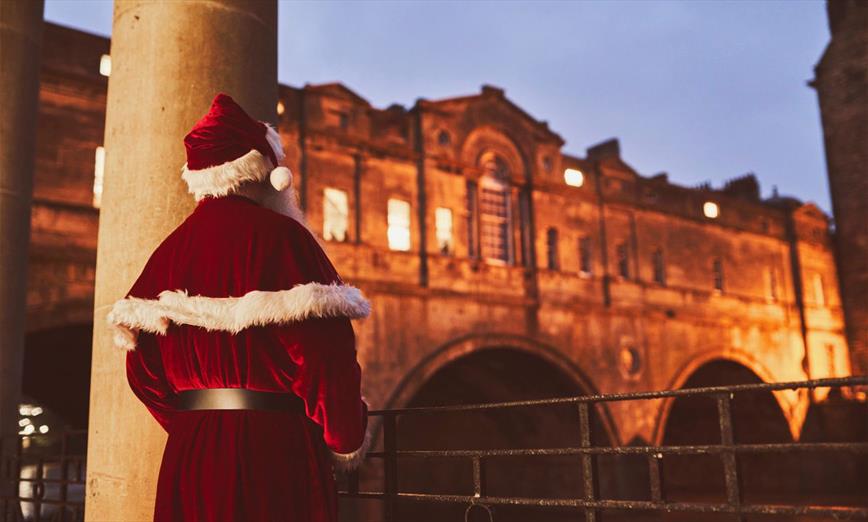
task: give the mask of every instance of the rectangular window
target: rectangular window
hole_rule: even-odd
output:
[[[481,186],[479,199],[481,247],[482,255],[488,259],[509,262],[509,253],[508,192],[503,187],[489,186]]]
[[[579,265],[580,273],[586,275],[592,275],[592,245],[590,237],[584,237],[579,239]]]
[[[387,203],[387,233],[389,248],[393,250],[406,251],[410,251],[410,204],[406,201],[395,199],[389,199]]]
[[[618,272],[619,276],[625,279],[630,279],[629,260],[629,251],[626,243],[619,243],[616,247],[616,255],[618,267]]]
[[[652,258],[653,272],[654,282],[660,285],[666,285],[665,263],[662,249],[657,248],[654,252]]]
[[[105,151],[104,147],[100,146],[95,149],[94,177],[93,188],[93,205],[95,208],[99,208],[101,204],[101,198],[103,190],[104,171],[105,159]]]
[[[343,241],[347,241],[348,219],[348,203],[347,192],[332,188],[324,188],[323,228],[323,238],[326,240]]]
[[[473,181],[467,180],[467,224],[468,256],[472,258],[479,257],[476,229],[477,201],[477,184]]]
[[[453,246],[452,231],[452,211],[448,208],[439,207],[435,209],[435,234],[439,252],[442,254],[448,254],[452,253]]]
[[[99,69],[99,73],[104,76],[109,77],[111,73],[111,59],[110,55],[104,54],[100,57]]]
[[[764,275],[766,286],[766,296],[768,300],[775,301],[778,299],[778,293],[777,270],[773,267],[769,267],[764,270]]]
[[[712,263],[713,273],[713,279],[714,289],[721,292],[724,290],[724,278],[723,267],[722,262],[720,258],[714,258]]]
[[[815,304],[819,306],[825,306],[826,302],[823,281],[821,274],[817,273],[813,273],[812,284]]]
[[[549,270],[559,270],[558,247],[558,236],[557,229],[552,227],[547,229],[546,239],[547,249],[547,266]]]

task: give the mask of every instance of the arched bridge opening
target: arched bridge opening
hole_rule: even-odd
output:
[[[800,461],[809,456],[783,453],[752,453],[737,456],[745,503],[777,502],[798,500],[799,490],[798,478]],[[787,420],[777,400],[770,391],[735,394],[731,402],[733,435],[736,444],[784,443],[793,441]],[[671,501],[726,501],[725,475],[719,455],[674,455],[668,458],[663,470]],[[721,443],[721,428],[716,405],[712,397],[688,396],[675,399],[666,421],[662,444],[668,446],[712,445]],[[699,388],[715,386],[763,383],[762,379],[748,367],[734,361],[717,359],[700,366],[684,383],[683,388]]]
[[[397,448],[403,450],[550,448],[576,446],[579,442],[579,414],[575,404],[544,407],[524,407],[499,410],[408,415],[399,418]],[[480,349],[449,362],[438,370],[419,388],[406,406],[418,407],[503,402],[583,395],[591,392],[554,365],[536,354],[508,347]],[[490,495],[555,498],[582,495],[581,467],[576,457],[536,457],[492,457],[487,463],[484,480]],[[443,494],[465,494],[473,489],[473,471],[467,459],[418,459],[402,459],[398,465],[399,490]],[[420,504],[405,502],[398,506],[398,520],[431,521],[462,520],[465,506]],[[562,520],[566,513],[528,508],[498,506],[496,520],[501,521]],[[591,421],[597,444],[610,445],[609,430],[600,411],[591,411]],[[614,478],[614,474],[601,472],[601,481],[607,486]]]

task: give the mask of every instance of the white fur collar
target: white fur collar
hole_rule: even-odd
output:
[[[312,283],[300,284],[288,290],[274,291],[252,291],[240,297],[223,297],[189,296],[185,290],[168,290],[159,294],[158,299],[145,299],[130,297],[117,301],[107,316],[107,320],[114,329],[114,342],[117,347],[127,350],[135,350],[138,331],[165,334],[170,322],[201,327],[211,331],[226,331],[235,333],[250,327],[291,322],[320,317],[344,317],[355,319],[367,317],[370,313],[370,304],[358,289],[349,285]]]

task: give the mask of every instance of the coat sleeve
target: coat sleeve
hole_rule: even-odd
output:
[[[370,443],[367,431],[367,406],[361,396],[361,370],[357,361],[354,332],[349,319],[340,317],[310,319],[279,328],[278,335],[296,367],[291,387],[293,392],[304,401],[308,417],[322,427],[325,443],[331,451],[336,467],[345,470],[355,468],[364,457]]]
[[[308,417],[322,427],[326,445],[331,451],[336,467],[341,470],[352,470],[362,461],[370,443],[370,437],[367,428],[367,405],[361,395],[361,369],[357,359],[355,334],[349,318],[341,314],[326,314],[276,327],[278,337],[295,365],[292,389],[305,403]],[[306,228],[294,226],[290,242],[291,250],[286,250],[286,264],[294,267],[297,280],[287,286],[311,283],[343,286],[343,282],[319,244]]]
[[[128,351],[126,357],[126,372],[129,385],[133,392],[146,407],[158,423],[168,432],[171,421],[175,411],[174,404],[174,394],[166,379],[158,344],[155,334],[141,332],[138,337],[136,350]]]

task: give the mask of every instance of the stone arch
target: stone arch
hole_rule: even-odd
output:
[[[500,333],[487,333],[485,334],[471,334],[453,339],[435,349],[406,373],[387,400],[385,407],[390,409],[406,407],[421,388],[432,376],[451,362],[469,354],[484,350],[506,348],[521,351],[538,357],[558,370],[579,388],[590,394],[599,394],[598,389],[584,371],[573,361],[556,348],[522,336]],[[606,405],[602,404],[599,409],[606,436],[612,442],[620,441],[616,426]]]
[[[445,344],[411,371],[411,378],[395,396],[393,406],[422,407],[564,397],[594,393],[593,385],[581,370],[556,349],[523,337],[503,334],[468,335]],[[396,444],[399,450],[434,450],[571,447],[580,441],[579,411],[575,404],[565,404],[463,412],[436,412],[398,416]],[[485,459],[488,494],[496,496],[534,497],[552,495],[568,498],[581,495],[581,470],[572,456],[514,456]],[[398,461],[398,474],[407,492],[441,494],[458,494],[472,491],[472,475],[467,459],[421,459],[405,458]],[[421,506],[409,503],[398,507],[397,519],[423,522],[460,519],[462,506]],[[590,412],[594,444],[605,446],[618,442],[603,408],[595,408]],[[562,517],[564,513],[544,513],[529,507],[503,507],[498,508],[498,520],[546,520],[554,516]],[[614,459],[599,465],[600,490],[606,494],[621,491],[624,474],[616,472]]]
[[[673,378],[664,389],[671,390],[681,389],[688,380],[692,376],[702,367],[714,361],[728,361],[739,364],[754,373],[765,383],[770,383],[778,381],[774,373],[761,361],[749,353],[738,350],[709,350],[693,357],[674,373]],[[802,408],[801,404],[806,397],[802,397],[803,393],[786,390],[772,393],[789,424],[792,436],[797,440],[804,417],[804,412],[799,413]],[[660,401],[655,426],[652,444],[661,446],[666,426],[674,401],[673,397]]]
[[[799,471],[806,460],[806,456],[783,452],[739,453],[737,458],[741,471],[740,477],[746,501],[759,503],[770,502],[774,499],[797,498],[803,488]],[[739,444],[790,443],[796,438],[785,410],[781,408],[778,398],[768,391],[735,394],[731,402],[733,438]],[[721,442],[720,426],[716,404],[713,398],[698,396],[683,396],[673,399],[656,444],[663,446],[715,445]],[[673,500],[687,501],[716,494],[724,490],[725,480],[719,455],[704,454],[686,455],[670,455],[665,456],[663,481],[668,485],[668,493]],[[716,357],[700,365],[681,383],[680,388],[710,387],[732,384],[751,384],[765,382],[764,378],[743,363],[730,358]]]
[[[521,184],[525,183],[530,165],[526,156],[521,150],[514,139],[495,127],[484,125],[476,128],[468,134],[461,146],[461,160],[463,164],[478,168],[484,155],[489,154],[495,154],[504,161],[510,176],[510,181],[514,184]]]

